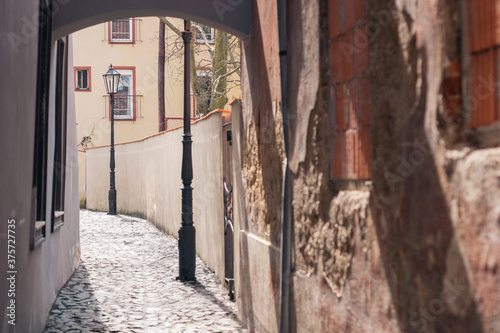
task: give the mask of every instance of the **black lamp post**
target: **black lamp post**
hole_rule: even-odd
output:
[[[191,185],[193,177],[192,158],[192,138],[190,126],[190,111],[191,107],[190,98],[190,77],[191,73],[190,66],[190,59],[191,55],[190,46],[192,38],[192,33],[190,30],[191,23],[185,19],[184,24],[185,28],[182,34],[184,45],[184,121],[183,146],[182,169],[181,176],[183,185],[182,190],[182,217],[181,226],[179,230],[179,274],[178,279],[182,281],[195,281],[195,270],[196,266],[195,259],[196,254],[195,241],[196,231],[193,224],[192,193],[193,189]]]
[[[118,72],[110,64],[109,70],[103,75],[105,86],[107,92],[110,96],[110,103],[111,125],[111,135],[110,158],[110,189],[108,195],[109,206],[108,215],[117,215],[116,210],[116,200],[115,177],[115,160],[114,137],[114,96],[117,92],[120,78],[120,73]]]

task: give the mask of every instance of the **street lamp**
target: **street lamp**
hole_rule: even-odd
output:
[[[191,58],[190,47],[192,36],[190,21],[184,21],[185,28],[182,34],[184,45],[184,130],[182,143],[183,145],[182,168],[181,175],[183,185],[182,188],[182,207],[181,226],[179,230],[179,238],[178,242],[179,252],[179,276],[176,278],[182,281],[195,281],[196,257],[196,247],[195,243],[196,236],[196,232],[193,221],[193,199],[192,195],[193,189],[191,185],[193,177],[192,156],[192,139],[190,119],[191,100],[190,93],[191,86],[190,81],[191,70],[190,65]]]
[[[114,137],[114,96],[117,92],[120,78],[120,73],[118,72],[110,65],[109,70],[103,75],[105,86],[107,92],[110,96],[110,103],[111,125],[111,135],[110,158],[110,189],[108,195],[109,207],[108,211],[108,215],[117,215],[116,210],[116,200],[115,177],[115,160]]]

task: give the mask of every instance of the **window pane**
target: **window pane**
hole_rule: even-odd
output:
[[[199,90],[195,91],[196,95],[198,96],[197,101],[197,111],[201,113],[209,110],[212,96],[211,91],[212,80],[212,76],[210,71],[201,70],[197,70],[197,74],[199,85]]]
[[[77,85],[76,89],[79,90],[88,90],[89,88],[89,83],[88,70],[86,69],[81,69],[77,70]]]
[[[82,73],[82,89],[88,89],[88,72],[87,70],[83,70]]]
[[[197,28],[195,28],[195,41],[200,43],[204,43],[205,42],[204,37],[204,35],[209,43],[210,41],[210,43],[214,41],[214,29],[208,26],[201,25],[201,30],[204,32],[202,32]]]
[[[120,20],[112,21],[111,26],[112,31],[111,36],[112,41],[130,41],[132,40],[131,35],[131,24],[132,20],[130,19],[126,19],[124,20]]]
[[[56,83],[55,122],[54,164],[53,175],[53,185],[51,215],[51,231],[54,232],[63,225],[64,218],[65,192],[66,150],[66,146],[67,94],[67,87],[66,82],[67,72],[68,52],[66,44],[63,40],[59,40],[56,67]],[[81,70],[81,76],[88,88],[88,70]]]
[[[114,111],[115,119],[134,119],[134,102],[133,71],[128,69],[119,69],[120,75],[121,73],[120,80],[118,86],[118,91],[114,97],[115,102],[114,105]]]
[[[118,87],[118,93],[122,92],[124,93],[128,93],[130,85],[131,77],[130,75],[123,75],[123,73],[120,77],[120,81]]]
[[[207,38],[207,40],[211,41],[213,39],[212,34],[212,28],[205,26],[204,25],[203,30]]]

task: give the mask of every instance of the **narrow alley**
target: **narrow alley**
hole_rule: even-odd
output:
[[[197,257],[197,283],[183,283],[175,280],[178,273],[178,255],[177,240],[165,234],[143,219],[120,215],[111,217],[105,213],[80,210],[80,221],[81,262],[79,268],[62,289],[51,310],[44,332],[48,333],[65,332],[246,332],[236,318],[236,304],[230,301],[226,290],[201,260]]]
[[[0,0],[0,64],[0,268],[0,333],[179,332],[324,333],[500,333],[500,0],[140,0]]]

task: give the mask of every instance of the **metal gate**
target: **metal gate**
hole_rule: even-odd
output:
[[[223,124],[223,136],[224,140],[223,149],[223,171],[224,177],[223,181],[224,205],[224,228],[225,268],[225,280],[229,293],[230,299],[234,301],[234,239],[233,209],[232,176],[232,151],[231,122]]]

